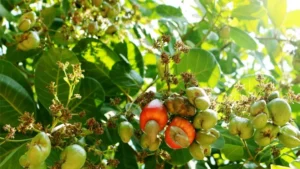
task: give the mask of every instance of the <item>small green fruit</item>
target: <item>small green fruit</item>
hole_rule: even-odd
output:
[[[268,97],[268,101],[270,101],[274,99],[279,98],[279,92],[277,91],[275,91],[271,93]]]
[[[279,137],[278,135],[279,140],[283,145],[287,147],[292,148],[299,146],[300,146],[300,132],[297,128],[290,124],[288,124],[284,126],[280,129]]]
[[[189,151],[193,158],[197,160],[203,160],[205,156],[209,156],[211,153],[211,147],[208,145],[201,145],[195,142],[193,142],[189,147]]]
[[[124,121],[120,123],[118,130],[119,135],[121,139],[124,143],[128,143],[130,140],[133,134],[134,129],[133,128],[132,124],[127,121]]]
[[[86,153],[85,149],[80,146],[76,144],[74,144],[69,146],[64,149],[60,156],[60,159],[64,161],[64,162],[61,167],[63,169],[81,169],[81,168],[84,164],[86,160]]]
[[[155,151],[159,148],[160,144],[161,140],[160,142],[160,139],[156,138],[154,142],[150,143],[150,142],[146,134],[143,134],[141,138],[140,143],[142,148],[147,149],[151,151]]]
[[[97,33],[99,29],[98,23],[96,22],[90,22],[87,29],[88,29],[88,33],[93,35]]]
[[[193,126],[197,129],[203,129],[207,130],[215,126],[217,122],[218,119],[217,112],[213,110],[209,109],[206,110],[201,112],[200,112],[196,115],[193,121]]]
[[[224,39],[228,39],[230,36],[230,27],[229,26],[225,26],[220,30],[219,35],[220,37]]]
[[[38,33],[34,31],[29,31],[31,32],[24,33],[22,36],[22,40],[24,41],[19,42],[17,46],[17,48],[21,50],[26,51],[37,48],[38,47],[40,43],[40,39]]]
[[[109,34],[111,35],[116,33],[118,29],[117,28],[115,25],[111,25],[105,30],[107,31],[104,33]]]
[[[283,99],[279,98],[275,98],[277,99],[274,99],[267,104],[268,109],[269,109],[270,114],[274,123],[275,124],[281,126],[285,124],[290,120],[291,116],[291,108],[289,104]]]
[[[268,118],[267,114],[263,113],[259,113],[261,114],[256,115],[252,120],[253,127],[257,129],[259,129],[265,127],[266,123],[267,125]]]
[[[267,123],[267,125],[261,129],[257,129],[254,134],[254,139],[256,143],[260,146],[265,146],[270,144],[272,140],[274,140],[279,132],[279,126],[269,123]]]
[[[205,90],[199,87],[190,87],[186,89],[186,95],[189,101],[192,105],[195,105],[195,99],[198,97],[204,96],[207,97],[207,95],[205,91],[203,91]]]
[[[25,19],[21,21],[20,21],[18,25],[18,29],[21,31],[26,31],[30,29],[31,27],[31,21],[29,19]]]
[[[33,27],[36,22],[37,17],[35,12],[31,11],[32,12],[28,12],[24,14],[21,16],[19,21],[18,28],[22,31],[26,31],[30,29],[32,27]]]
[[[203,130],[198,131],[196,135],[196,138],[195,138],[198,144],[203,145],[208,145],[212,144],[218,139],[220,135],[219,131],[213,128],[212,128],[208,130],[207,131]]]
[[[250,112],[252,116],[255,116],[260,113],[264,113],[268,114],[268,110],[266,105],[267,105],[265,101],[266,100],[260,100],[258,101],[257,101],[252,104],[250,108]]]
[[[250,120],[246,118],[236,116],[231,119],[228,128],[229,126],[229,132],[234,135],[239,135],[240,138],[244,139],[248,139],[252,137],[254,130]]]
[[[211,104],[209,97],[205,96],[200,96],[202,97],[197,97],[194,102],[195,102],[195,107],[199,109],[200,110],[204,110],[208,109]]]
[[[29,160],[28,159],[27,152],[19,158],[19,162],[22,167],[24,167],[24,168],[29,166],[30,164]]]

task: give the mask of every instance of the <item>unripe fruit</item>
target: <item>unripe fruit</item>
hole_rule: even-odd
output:
[[[195,139],[198,144],[204,145],[208,145],[212,144],[218,139],[220,135],[219,131],[213,128],[212,128],[208,130],[207,131],[203,130],[198,131],[196,135],[196,138]]]
[[[51,151],[51,143],[49,138],[46,133],[42,132],[40,132],[33,138],[30,144],[30,147],[27,153],[27,155],[30,165],[38,166],[39,165],[45,161],[49,155]]]
[[[41,150],[39,145],[33,145],[35,146],[31,147],[30,148],[28,151],[28,157],[30,165],[34,165],[35,166],[39,165],[45,161],[47,157],[47,155],[46,157],[43,153],[43,150]]]
[[[279,127],[276,125],[269,123],[266,126],[261,129],[257,129],[254,134],[254,139],[257,144],[261,146],[265,146],[270,144],[272,140],[274,140],[276,137],[279,131]]]
[[[234,135],[239,135],[240,138],[244,139],[248,139],[252,137],[254,130],[250,120],[246,118],[236,116],[231,119],[228,128],[229,126],[229,132]]]
[[[96,22],[90,22],[87,29],[88,29],[88,33],[94,35],[92,34],[96,34],[98,32],[99,28],[98,23]]]
[[[200,110],[204,110],[208,109],[211,104],[209,97],[205,96],[199,96],[201,97],[197,97],[194,102],[195,102],[195,107],[199,109]]]
[[[196,112],[196,109],[191,105],[187,99],[187,98],[179,96],[172,96],[165,100],[165,104],[169,113],[174,114],[178,114],[184,116],[194,116]]]
[[[268,118],[267,114],[263,113],[259,113],[261,114],[256,115],[252,120],[253,127],[257,129],[259,129],[265,127],[267,123],[268,119]]]
[[[167,128],[165,132],[165,141],[167,145],[171,148],[176,149],[185,148],[189,146],[193,141],[195,137],[195,130],[190,122],[183,118],[179,117],[175,117],[172,121]]]
[[[268,114],[267,104],[266,104],[265,100],[260,100],[255,102],[251,105],[250,110],[250,112],[252,116],[256,116],[257,114],[262,113]]]
[[[229,26],[225,26],[220,30],[219,35],[220,37],[224,39],[228,39],[230,36],[230,27]]]
[[[18,43],[17,48],[21,50],[26,51],[37,48],[38,47],[40,43],[40,39],[38,33],[34,31],[29,31],[31,32],[24,33],[22,36],[22,41]]]
[[[64,162],[61,167],[63,169],[79,169],[84,165],[86,158],[86,151],[80,146],[76,144],[74,144],[65,148],[61,154],[60,158],[64,161]]]
[[[28,159],[27,152],[19,158],[19,162],[22,167],[24,167],[24,168],[29,166],[30,164],[29,160]]]
[[[271,93],[268,97],[268,101],[270,101],[274,99],[279,98],[279,92],[277,91],[275,91]]]
[[[118,130],[119,135],[121,139],[124,143],[128,143],[130,140],[133,134],[134,129],[133,128],[132,124],[127,121],[124,121],[120,123]]]
[[[34,165],[30,165],[28,169],[47,169],[46,163],[44,161],[43,163],[35,166]]]
[[[205,156],[209,156],[211,153],[211,147],[208,145],[201,145],[195,142],[193,143],[189,146],[189,151],[193,158],[197,160],[203,160]]]
[[[108,18],[113,19],[118,16],[121,10],[120,4],[118,3],[117,3],[111,7],[109,11],[108,9],[107,16]]]
[[[270,114],[274,123],[275,124],[281,126],[288,122],[290,120],[291,116],[291,108],[289,104],[283,99],[279,98],[275,98],[277,99],[274,99],[267,104],[268,109],[269,109]]]
[[[35,13],[36,12],[30,11],[32,12],[28,12],[24,14],[21,16],[19,21],[18,28],[22,31],[26,31],[30,29],[32,27],[33,27],[36,22],[37,17]]]
[[[147,134],[143,134],[141,138],[141,144],[142,148],[147,149],[151,151],[156,151],[159,147],[161,142],[160,139],[156,138],[154,142],[150,143],[149,138],[148,140]]]
[[[106,32],[104,33],[108,34],[112,35],[112,34],[116,33],[118,29],[117,28],[115,25],[110,25],[106,30]]]
[[[215,110],[208,109],[202,112],[198,112],[198,113],[195,117],[193,121],[193,124],[195,128],[200,129],[200,128],[203,129],[207,130],[215,126],[217,122],[218,119],[217,112],[213,111]]]
[[[300,132],[297,128],[290,124],[288,124],[284,126],[280,129],[279,137],[278,135],[279,140],[283,145],[287,147],[292,148],[299,146],[300,146]]]
[[[203,91],[205,90],[199,87],[190,87],[186,89],[186,94],[188,98],[188,99],[192,105],[195,105],[195,100],[198,96],[199,97],[203,96],[208,97],[205,91]]]

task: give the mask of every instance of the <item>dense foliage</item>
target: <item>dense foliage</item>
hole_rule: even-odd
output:
[[[264,168],[283,169],[289,167],[293,169],[300,169],[300,36],[300,10],[287,11],[287,0],[217,0],[173,1],[168,5],[163,1],[137,0],[0,0],[0,168],[7,169],[18,168],[41,169],[49,168],[56,169],[94,169],[115,168],[126,169],[217,168]]]

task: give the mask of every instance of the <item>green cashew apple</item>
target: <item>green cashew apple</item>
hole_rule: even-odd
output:
[[[36,22],[37,17],[35,12],[31,11],[32,12],[28,12],[24,14],[21,16],[18,24],[18,28],[22,31],[26,31],[30,29],[32,27],[33,27]]]
[[[291,148],[297,147],[300,146],[300,131],[294,126],[290,124],[288,124],[282,127],[281,127],[278,138],[281,143],[285,146]]]
[[[208,145],[201,145],[195,142],[193,142],[189,147],[189,151],[193,158],[197,160],[203,160],[205,156],[209,156],[211,153],[211,147]]]
[[[21,166],[25,168],[25,167],[29,167],[30,165],[30,160],[29,162],[28,157],[27,152],[19,158],[19,162]]]
[[[40,39],[38,33],[34,31],[29,31],[31,32],[24,33],[22,36],[22,41],[18,43],[17,48],[21,50],[26,51],[37,48],[38,47],[40,43]]]
[[[205,96],[199,96],[201,97],[197,97],[194,101],[196,109],[197,108],[200,110],[204,110],[208,109],[211,104],[209,97]]]
[[[111,25],[106,29],[105,33],[108,34],[112,35],[115,34],[118,30],[118,29],[115,25]]]
[[[230,27],[229,26],[226,26],[222,27],[222,28],[219,33],[219,36],[223,39],[228,39],[230,36]]]
[[[121,139],[124,143],[128,143],[130,140],[133,134],[134,130],[132,124],[127,121],[122,121],[124,122],[121,122],[118,129],[118,133]]]
[[[274,99],[267,104],[267,106],[269,110],[271,117],[274,123],[275,124],[279,126],[283,126],[285,124],[290,120],[291,116],[291,109],[290,105],[286,102],[286,100],[279,98],[275,98],[277,99]]]
[[[261,129],[257,129],[254,134],[254,139],[256,143],[260,146],[265,146],[270,144],[272,140],[274,140],[277,136],[279,132],[280,129],[279,126],[269,123],[266,126]]]
[[[117,17],[121,11],[121,7],[119,3],[117,3],[112,6],[111,7],[109,11],[107,13],[107,17],[111,19],[113,19]]]
[[[265,127],[267,123],[268,119],[268,115],[264,113],[259,113],[261,114],[256,115],[252,120],[253,127],[257,129],[259,129]]]
[[[273,92],[269,95],[267,99],[268,101],[272,101],[274,99],[279,98],[279,92],[277,91],[275,91]]]
[[[63,163],[61,167],[63,169],[81,169],[81,168],[84,164],[86,160],[86,152],[84,148],[79,145],[75,144],[69,146],[64,149],[60,156],[60,159],[63,160]]]
[[[250,120],[246,118],[236,116],[232,118],[229,123],[229,132],[234,135],[239,135],[240,138],[244,139],[248,139],[252,137],[254,130],[253,126],[252,125]]]
[[[40,165],[46,160],[49,155],[51,151],[51,143],[49,138],[46,133],[42,132],[41,132],[35,136],[32,140],[30,144],[30,147],[27,153],[28,158],[30,165],[34,165],[35,166]]]
[[[212,128],[208,130],[201,130],[196,133],[196,137],[195,139],[198,144],[203,145],[209,145],[214,143],[220,136],[220,135],[219,131],[213,128]]]
[[[151,144],[147,136],[147,135],[148,134],[143,134],[140,141],[141,145],[142,148],[147,149],[150,151],[156,151],[159,147],[161,142],[159,138],[155,138],[157,139],[153,142]]]
[[[206,110],[201,112],[200,112],[196,115],[193,121],[193,126],[197,129],[202,129],[207,130],[215,126],[217,122],[218,118],[217,112],[213,110],[209,109]]]
[[[192,105],[195,105],[195,100],[198,96],[199,97],[203,96],[208,97],[205,91],[203,91],[205,90],[199,87],[190,87],[186,89],[186,95],[189,101]]]
[[[260,113],[264,113],[268,115],[268,111],[266,102],[264,101],[266,100],[260,100],[255,102],[251,105],[250,110],[250,114],[253,116],[255,116]]]

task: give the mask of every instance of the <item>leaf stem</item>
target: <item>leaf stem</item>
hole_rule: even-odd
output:
[[[241,139],[242,142],[247,151],[248,155],[250,156],[251,160],[255,160],[254,159],[252,155],[246,142],[244,139]]]
[[[0,145],[4,144],[6,142],[24,142],[29,141],[33,138],[25,139],[17,140],[2,138],[4,137],[0,137],[0,140],[5,140],[1,142]]]

